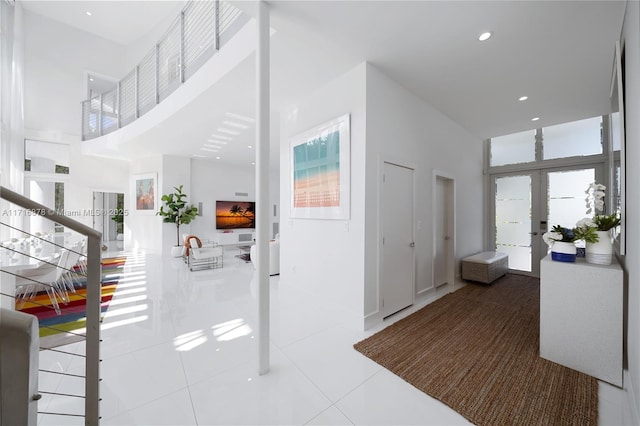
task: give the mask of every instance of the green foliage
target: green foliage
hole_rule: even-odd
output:
[[[595,243],[599,241],[599,239],[596,228],[592,227],[578,227],[574,229],[575,240],[583,240],[587,243]]]
[[[574,230],[560,226],[561,225],[555,225],[554,227],[553,225],[551,232],[555,232],[556,233],[562,235],[562,239],[559,241],[564,242],[573,242],[577,240],[577,239],[574,234]]]
[[[610,215],[595,215],[593,221],[596,226],[598,231],[608,231],[613,228],[614,228],[620,224],[620,218],[614,213]]]
[[[156,214],[163,217],[163,222],[176,224],[177,230],[177,245],[180,245],[179,228],[181,224],[188,224],[196,218],[198,211],[197,207],[187,204],[186,199],[187,195],[182,192],[183,184],[178,187],[174,187],[175,191],[176,192],[161,196],[161,200],[164,204]]]

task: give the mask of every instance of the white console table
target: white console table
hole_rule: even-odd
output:
[[[540,356],[544,358],[590,375],[596,378],[618,386],[622,387],[623,357],[623,271],[615,258],[610,266],[589,264],[579,257],[575,263],[551,261],[550,255],[541,260],[540,293]]]
[[[232,245],[249,244],[249,245],[253,243],[254,235],[253,231],[237,231],[239,232],[218,233],[214,234],[213,240],[216,244],[221,245]]]

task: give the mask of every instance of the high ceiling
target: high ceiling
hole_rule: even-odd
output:
[[[625,9],[625,1],[274,1],[270,2],[273,28],[277,31],[272,38],[272,75],[273,137],[277,139],[278,113],[337,76],[363,61],[368,61],[419,97],[454,120],[480,139],[607,113],[610,107],[609,92],[615,41],[619,38]],[[229,104],[248,115],[254,115],[253,95],[254,79],[253,61],[250,57],[241,66],[235,76],[223,79],[207,100],[207,95],[198,100],[198,107],[190,109],[188,129],[183,123],[172,130],[170,123],[154,135],[155,147],[160,147],[157,137],[180,134],[183,142],[176,147],[175,139],[165,145],[172,155],[190,155],[197,153],[209,134],[223,121],[226,108],[220,107],[221,93],[234,98]],[[110,5],[101,9],[99,35],[120,42],[139,38],[147,27],[140,26],[138,35],[119,19],[126,14],[128,21],[150,24],[162,21],[176,6],[175,2],[61,2],[53,1],[58,7],[26,8],[87,30],[92,29],[80,26],[85,17],[77,15],[88,4]],[[227,146],[226,158],[247,165],[253,158],[253,136],[250,128]],[[249,15],[254,2],[233,2]],[[487,30],[494,34],[485,42],[478,41],[478,35]],[[517,101],[522,96],[529,96],[526,101]],[[271,158],[277,162],[277,151]]]

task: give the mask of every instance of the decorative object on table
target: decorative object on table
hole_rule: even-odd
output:
[[[350,115],[346,114],[342,116],[322,124],[291,138],[290,142],[291,174],[291,217],[298,218],[338,219],[343,220],[350,218]]]
[[[155,193],[157,185],[157,173],[146,173],[142,174],[134,175],[135,210],[138,214],[142,213],[153,214],[157,208],[157,199]]]
[[[613,248],[610,231],[620,224],[620,217],[615,213],[608,215],[604,214],[605,205],[604,201],[606,186],[596,183],[592,183],[585,192],[587,196],[585,200],[587,208],[587,214],[595,213],[593,218],[585,218],[579,221],[576,225],[575,231],[577,239],[581,239],[586,242],[585,257],[588,263],[607,265],[611,264],[613,253]]]
[[[574,241],[576,241],[574,230],[558,225],[554,225],[552,230],[543,234],[543,239],[546,244],[550,246],[552,260],[563,262],[575,262],[577,251]]]
[[[163,222],[175,224],[176,228],[177,244],[172,249],[170,254],[174,257],[181,257],[183,246],[181,245],[180,232],[180,225],[189,223],[196,218],[198,211],[197,207],[187,204],[185,199],[187,196],[183,191],[183,184],[178,187],[174,187],[175,192],[161,196],[162,205],[156,214],[163,217]]]

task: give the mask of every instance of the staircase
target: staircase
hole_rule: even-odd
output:
[[[100,251],[101,234],[83,224],[71,219],[8,189],[0,186],[0,197],[2,204],[0,231],[3,240],[0,244],[0,382],[0,425],[30,425],[47,416],[63,418],[55,421],[65,424],[99,425],[99,380],[101,274]],[[63,331],[62,335],[76,341],[73,346],[47,347],[40,344],[36,317],[13,310],[28,302],[53,316],[65,313],[71,294],[75,293],[73,279],[78,277],[86,281],[86,326],[84,330]],[[74,381],[73,389],[79,392],[65,392],[57,388],[63,379]],[[64,227],[65,232],[43,232],[30,229],[36,225],[53,231],[56,224]],[[57,359],[52,367],[38,369],[44,357]],[[48,303],[38,302],[47,296]],[[58,331],[54,325],[49,330]]]

